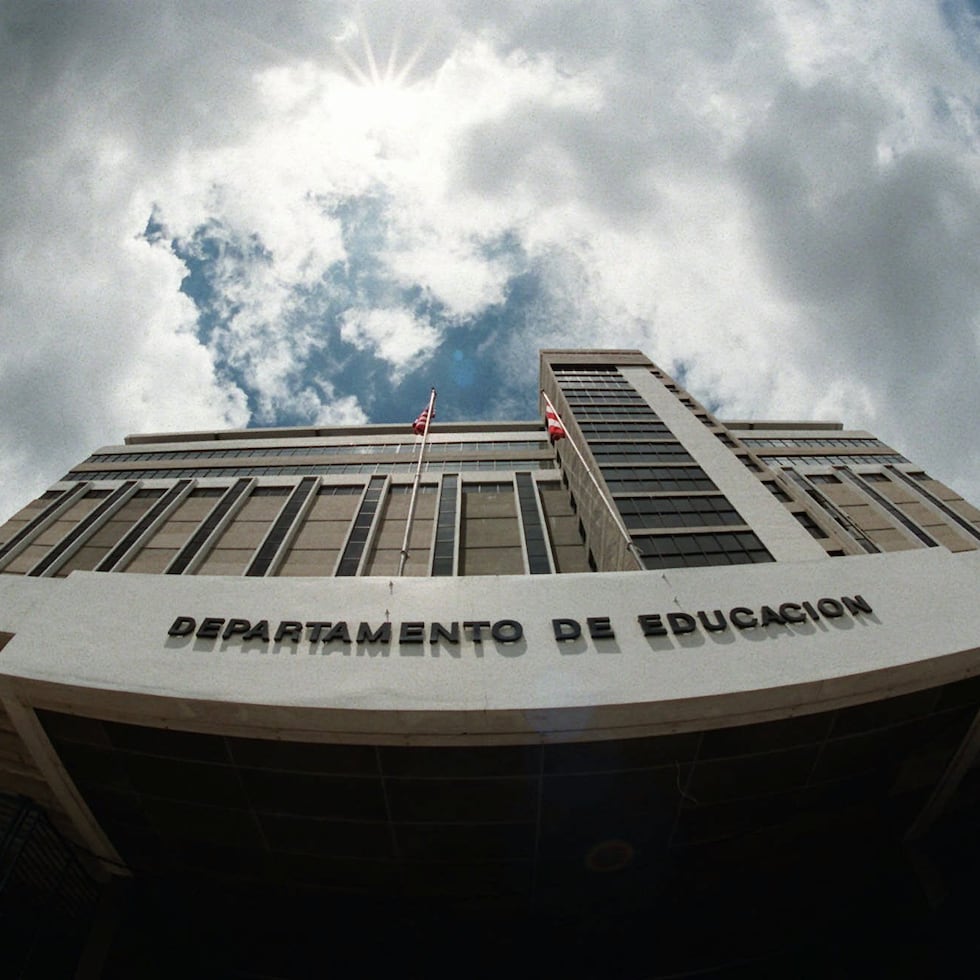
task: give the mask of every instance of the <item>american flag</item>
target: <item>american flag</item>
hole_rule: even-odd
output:
[[[417,435],[424,435],[429,419],[429,409],[427,405],[422,411],[415,420],[412,425],[413,432]],[[434,418],[435,412],[433,408],[432,417]]]

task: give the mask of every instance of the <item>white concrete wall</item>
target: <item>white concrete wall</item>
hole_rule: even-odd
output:
[[[0,695],[18,702],[142,723],[243,734],[352,741],[466,743],[625,736],[741,723],[824,709],[935,685],[980,672],[980,623],[976,614],[980,553],[953,555],[940,548],[917,552],[736,567],[556,576],[510,576],[443,579],[260,579],[81,573],[56,581],[0,577],[0,630],[16,634],[0,654]],[[520,643],[404,644],[310,644],[247,642],[168,637],[169,626],[178,615],[271,621],[347,621],[353,634],[362,620],[373,625],[414,621],[519,620],[525,633]],[[863,596],[874,612],[792,624],[645,638],[638,615],[750,608],[856,595]],[[608,617],[615,638],[558,642],[551,627],[553,618]]]

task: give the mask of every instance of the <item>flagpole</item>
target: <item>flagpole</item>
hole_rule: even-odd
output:
[[[640,569],[646,570],[639,551],[621,520],[621,517],[610,502],[580,450],[570,437],[562,422],[562,428],[568,443],[579,458],[585,472],[594,485],[600,499],[607,509],[617,529],[624,539],[627,549],[637,562]],[[561,417],[545,391],[541,389],[541,394],[548,409],[554,414],[555,418],[561,421]]]
[[[420,446],[417,467],[411,495],[405,533],[401,549],[398,576],[402,578],[405,565],[409,555],[409,541],[413,523],[418,491],[421,477],[424,454],[429,428],[434,411],[434,405],[436,397],[436,389],[432,387],[430,394]]]

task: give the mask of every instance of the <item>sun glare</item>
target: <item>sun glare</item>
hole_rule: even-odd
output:
[[[392,138],[410,128],[418,112],[416,80],[412,75],[426,46],[425,39],[405,47],[400,26],[396,25],[386,32],[384,39],[372,37],[362,15],[358,13],[345,27],[341,35],[334,38],[334,49],[348,87],[344,99],[344,114],[355,127],[368,129],[378,135],[383,133]]]
[[[380,93],[394,93],[410,85],[410,75],[425,47],[424,41],[415,46],[406,56],[402,57],[400,29],[396,27],[391,39],[383,66],[379,62],[375,47],[363,18],[359,16],[356,20],[350,22],[342,35],[335,39],[335,49],[350,80],[359,87],[374,90]],[[356,39],[360,39],[361,45],[360,58],[354,56],[348,48]]]

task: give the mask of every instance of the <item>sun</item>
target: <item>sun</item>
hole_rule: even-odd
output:
[[[343,85],[343,114],[354,128],[384,141],[384,152],[393,152],[394,144],[413,128],[424,100],[420,101],[424,88],[413,74],[427,45],[427,37],[420,40],[415,32],[410,44],[403,44],[402,24],[376,24],[370,31],[360,8],[346,23],[340,35],[333,38],[335,55]]]
[[[401,51],[402,42],[400,25],[396,25],[387,48],[387,56],[381,68],[375,47],[362,14],[359,10],[353,19],[347,22],[341,34],[334,38],[334,47],[350,81],[360,88],[372,90],[379,95],[393,94],[411,85],[410,76],[426,46],[424,39],[412,48],[403,59]],[[349,49],[358,39],[361,45],[360,60]]]

